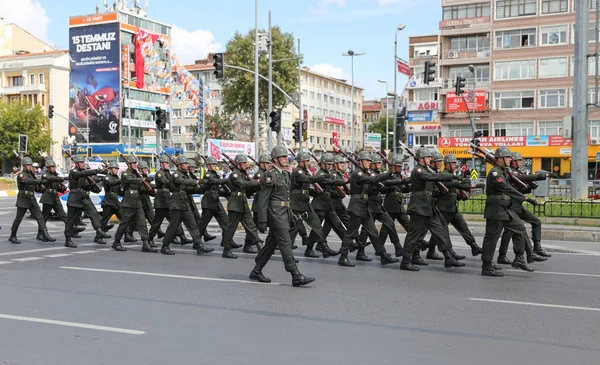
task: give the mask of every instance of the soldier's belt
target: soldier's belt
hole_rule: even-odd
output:
[[[139,191],[137,190],[128,190],[126,191],[130,194],[139,194]]]
[[[166,188],[161,188],[156,190],[159,190],[157,191],[170,192],[170,189]]]
[[[351,198],[368,199],[368,194],[353,194],[352,193]]]
[[[428,191],[416,191],[418,192],[413,192],[412,195],[420,195],[427,196],[431,197],[432,196],[432,192]]]
[[[21,192],[26,195],[32,195],[32,196],[36,193],[33,191],[28,191],[25,190],[21,191]]]
[[[246,193],[244,192],[232,192],[232,196],[236,196],[241,197],[246,195]]]
[[[108,193],[112,196],[116,196],[114,197],[118,196],[118,193],[114,192],[110,192]]]
[[[504,194],[488,194],[487,196],[492,199],[503,200],[510,200],[510,197],[508,195]]]
[[[398,197],[403,197],[403,196],[402,192],[395,192],[392,194]]]
[[[309,190],[293,189],[295,190],[291,190],[291,193],[299,194],[303,194],[305,195],[309,193]]]
[[[284,207],[288,207],[290,206],[290,202],[288,201],[280,201],[280,206]]]
[[[46,189],[46,192],[53,193],[57,193],[57,190],[55,189]]]

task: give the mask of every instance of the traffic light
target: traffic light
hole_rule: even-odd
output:
[[[280,108],[275,111],[271,112],[269,115],[271,118],[271,123],[269,124],[271,131],[279,133],[281,130],[281,115],[282,109]]]
[[[403,111],[396,113],[395,126],[395,137],[397,141],[404,141],[406,137],[406,130],[405,126],[406,118],[406,114],[405,109],[401,109]]]
[[[302,122],[302,132],[303,140],[307,140],[308,139],[307,132],[307,121],[305,120],[303,121]]]
[[[27,153],[28,141],[28,136],[23,134],[20,134],[19,137],[18,152],[21,153]]]
[[[156,126],[158,130],[163,131],[165,130],[166,126],[166,112],[159,107],[156,107],[155,118]]]
[[[299,121],[297,121],[293,123],[293,136],[294,140],[298,143],[301,143],[302,141],[302,129],[301,122]]]
[[[48,118],[51,119],[53,118],[54,112],[54,107],[53,105],[49,105],[48,108]]]
[[[213,65],[215,69],[214,74],[217,79],[220,79],[224,77],[224,57],[223,53],[216,53],[212,56],[214,61]]]
[[[464,86],[465,88],[465,83],[466,79],[464,77],[458,76],[457,76],[455,84],[455,94],[458,96],[462,95],[464,91],[463,90]]]
[[[432,62],[428,61],[427,60],[424,64],[425,69],[424,74],[424,82],[427,86],[431,82],[435,80],[435,68],[436,64]]]

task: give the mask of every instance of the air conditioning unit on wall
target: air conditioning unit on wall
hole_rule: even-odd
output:
[[[591,145],[595,146],[600,145],[600,138],[591,138],[590,141],[590,145]]]
[[[458,52],[454,51],[449,51],[447,55],[449,59],[454,59],[458,58]]]

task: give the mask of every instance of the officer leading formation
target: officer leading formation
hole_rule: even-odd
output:
[[[121,239],[128,243],[136,242],[133,232],[139,232],[142,252],[175,255],[170,246],[191,244],[198,255],[206,255],[214,251],[203,243],[216,238],[207,233],[208,223],[214,218],[222,229],[222,258],[237,259],[234,250],[243,247],[233,241],[240,222],[246,232],[243,253],[255,255],[255,265],[248,276],[251,280],[266,283],[272,281],[262,273],[275,250],[279,250],[294,287],[311,284],[316,278],[304,276],[299,270],[293,249],[296,236],[300,233],[305,257],[316,259],[340,256],[337,262],[340,267],[356,267],[349,254],[356,250],[356,261],[373,261],[364,251],[371,243],[382,266],[400,262],[400,270],[415,272],[430,264],[420,256],[420,251],[427,251],[426,260],[441,260],[446,269],[464,268],[463,257],[454,251],[448,228],[451,223],[470,247],[472,256],[482,256],[482,276],[503,277],[501,264],[531,272],[530,264],[546,260],[551,256],[541,247],[541,222],[522,203],[537,205],[536,200],[527,197],[532,181],[547,179],[548,174],[525,174],[521,169],[523,157],[501,146],[493,154],[486,151],[486,161],[493,164],[484,184],[477,184],[459,176],[456,157],[450,154],[443,156],[435,150],[419,147],[414,155],[416,165],[410,176],[403,176],[403,156],[394,156],[389,160],[382,154],[363,151],[357,155],[324,153],[318,161],[319,171],[312,172],[309,161],[312,153],[301,152],[296,155],[297,168],[290,169],[287,147],[276,146],[269,155],[260,155],[257,172],[252,176],[248,170],[248,156],[241,154],[230,160],[232,172],[226,179],[217,175],[219,163],[213,156],[204,158],[205,165],[197,169],[195,162],[183,156],[174,158],[165,154],[159,157],[160,167],[153,178],[149,176],[147,164],[133,155],[127,157],[127,169],[119,174],[119,164],[111,163],[97,170],[90,169],[82,156],[72,156],[73,166],[66,178],[58,176],[54,160],[45,161],[46,172],[39,178],[33,173],[31,157],[23,157],[23,169],[17,176],[18,191],[16,216],[11,228],[10,243],[20,244],[17,233],[27,209],[38,224],[37,240],[55,243],[45,224],[53,211],[64,224],[65,247],[77,248],[74,241],[86,227],[81,214],[89,218],[95,233],[94,242],[103,246],[111,236],[106,233],[115,226],[110,221],[114,215],[120,221],[111,247],[116,251],[125,252]],[[459,209],[459,201],[467,199],[469,190],[483,188],[486,194],[485,216],[486,224],[482,247],[478,245]],[[90,198],[90,192],[100,192],[99,182],[104,186],[101,217]],[[332,229],[340,239],[342,247],[336,252],[326,241]],[[407,233],[402,245],[394,221],[399,222]],[[59,196],[68,190],[67,213],[63,208]],[[395,257],[387,252],[385,246],[388,236],[393,244]],[[512,239],[515,260],[508,259],[507,252]],[[532,224],[532,238],[527,235],[523,221]],[[194,200],[194,194],[201,194],[201,213]],[[349,160],[355,167],[348,177],[346,170]],[[501,243],[496,264],[493,260],[499,239]],[[223,196],[228,200],[226,211],[220,201]],[[164,232],[160,229],[165,218],[169,224]],[[36,192],[41,194],[42,210],[36,199]],[[408,209],[404,205],[404,198],[409,194]],[[159,250],[155,237],[163,240]],[[374,221],[382,223],[379,232]],[[268,232],[264,241],[258,236]],[[183,226],[192,238],[187,239]]]

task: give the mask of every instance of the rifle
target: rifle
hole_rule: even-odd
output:
[[[141,178],[142,179],[142,183],[144,187],[149,194],[153,196],[156,194],[155,190],[153,189],[148,181],[146,181],[146,178],[142,176],[142,174],[136,169],[134,170],[133,170],[137,178]],[[127,162],[128,162],[128,160],[120,151],[116,151],[119,152],[119,156]]]
[[[236,163],[235,162],[227,153],[221,152],[221,153],[225,159],[226,158],[230,164],[231,165],[234,167],[236,167]],[[243,170],[243,172],[247,178],[248,180],[252,180],[252,179],[247,170]]]
[[[45,190],[45,186],[42,184],[38,185],[36,185],[35,190],[37,192],[43,193]],[[13,152],[17,158],[18,158],[22,168],[23,171],[24,169],[23,160],[19,154],[15,151],[13,149]]]
[[[479,145],[479,141],[476,139],[468,143],[473,147],[474,155],[480,158],[482,158],[488,163],[495,165],[496,163],[496,159],[490,150]],[[508,177],[520,192],[526,191],[530,187],[518,178],[510,167],[505,167],[505,169],[508,173]]]
[[[231,190],[228,185],[224,184],[221,185],[221,186],[226,194],[230,194],[231,192]],[[203,160],[206,165],[208,165],[206,156],[202,155],[198,152],[197,152]],[[168,157],[168,154],[167,155]],[[207,168],[208,170],[208,167]]]
[[[346,195],[345,191],[343,190],[341,186],[335,185],[334,188],[339,196],[339,197],[343,199]],[[319,164],[319,162],[317,158],[312,151],[307,149],[312,158]],[[323,152],[326,153],[326,150],[321,146]]]
[[[102,189],[100,187],[96,182],[91,176],[86,176],[86,180],[87,180],[91,187],[91,191],[95,193],[100,193]],[[74,157],[71,153],[70,151],[66,150],[64,152],[74,163]]]
[[[257,163],[256,159],[249,155],[246,156],[258,167],[258,163]]]
[[[161,148],[161,149],[166,156],[171,160],[171,164],[172,162],[176,167],[177,165],[175,158],[168,153],[165,151],[167,150],[165,150]]]
[[[319,194],[323,193],[323,189],[321,187],[318,183],[314,183],[312,184],[314,188]],[[288,151],[290,152],[292,156],[296,157],[296,155],[292,149],[288,147]],[[313,173],[309,170],[311,169],[307,169],[307,173],[311,176],[313,176]]]
[[[361,169],[366,174],[368,174],[367,170],[362,167],[359,162],[355,158],[351,156],[350,152],[346,151],[345,152],[335,146],[333,146],[334,151],[338,152],[345,156],[354,166]],[[385,185],[380,182],[376,184],[378,188],[381,189],[385,188]]]
[[[379,150],[376,150],[376,152],[383,160],[390,169],[392,165],[390,160]]]
[[[441,182],[440,181],[436,181],[435,183],[439,191],[444,195],[449,193],[449,189]],[[399,144],[408,154],[414,158],[415,157],[414,152],[401,142],[399,142]],[[437,173],[429,166],[424,166],[427,171],[434,173]]]

